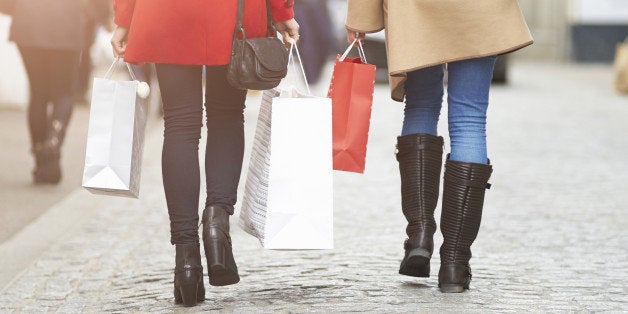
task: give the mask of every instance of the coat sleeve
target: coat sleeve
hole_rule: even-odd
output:
[[[347,29],[358,32],[369,33],[378,32],[384,28],[384,0],[348,0],[348,9],[346,23],[345,25]]]
[[[136,0],[113,0],[114,18],[114,23],[119,26],[124,27],[130,27],[134,9]]]
[[[294,18],[294,13],[293,8],[295,0],[270,0],[271,11],[273,16],[273,20],[277,22],[285,21]]]

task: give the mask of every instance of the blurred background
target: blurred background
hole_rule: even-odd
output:
[[[519,1],[534,37],[534,46],[502,59],[530,60],[569,63],[600,63],[611,64],[614,58],[616,45],[624,40],[628,34],[628,1],[620,0],[523,0]],[[310,82],[317,82],[324,67],[335,55],[346,48],[343,25],[346,12],[346,0],[297,0],[297,18],[302,25],[303,39],[301,50],[304,56]],[[19,54],[14,44],[7,40],[11,21],[9,16],[0,14],[0,68],[2,72],[0,79],[0,102],[3,107],[25,107],[28,100],[28,83]],[[108,66],[111,60],[109,41],[110,34],[104,27],[96,25],[92,36],[93,44],[89,49],[84,51],[84,57],[89,57],[94,68]],[[381,72],[380,81],[386,81],[386,61],[384,41],[384,33],[368,35],[366,47],[369,52],[369,62],[377,65]],[[496,68],[497,80],[507,80],[507,61]],[[85,86],[79,86],[79,92],[84,92]]]

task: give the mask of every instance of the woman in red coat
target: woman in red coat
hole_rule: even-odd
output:
[[[233,257],[229,232],[229,216],[233,214],[242,163],[244,142],[243,113],[246,91],[235,89],[227,83],[226,69],[230,59],[231,43],[235,25],[238,0],[175,1],[169,0],[114,0],[115,22],[117,27],[112,39],[114,54],[132,63],[155,62],[162,97],[165,127],[162,157],[162,172],[171,228],[171,241],[176,247],[174,286],[175,302],[190,306],[205,299],[198,235],[200,177],[198,147],[201,134],[203,105],[202,70],[206,66],[206,89],[205,98],[207,141],[205,163],[207,196],[202,218],[204,247],[211,286],[233,285],[239,281],[237,267]],[[243,19],[247,37],[265,36],[267,23],[266,3],[269,2],[275,26],[285,38],[298,39],[298,25],[293,18],[293,0],[245,0]]]

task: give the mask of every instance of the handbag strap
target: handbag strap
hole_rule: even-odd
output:
[[[244,0],[238,0],[238,8],[236,22],[236,27],[234,33],[234,39],[238,33],[241,33],[243,39],[246,38],[244,28],[243,22],[244,4]],[[267,21],[267,36],[275,37],[277,31],[273,23],[272,12],[271,12],[269,0],[265,0],[266,5]]]

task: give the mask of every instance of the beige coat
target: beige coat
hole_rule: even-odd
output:
[[[404,84],[407,72],[431,66],[455,61],[507,53],[532,44],[533,40],[516,0],[348,0],[348,11],[346,26],[349,30],[365,33],[371,33],[385,29],[392,99],[403,102],[405,94]]]

